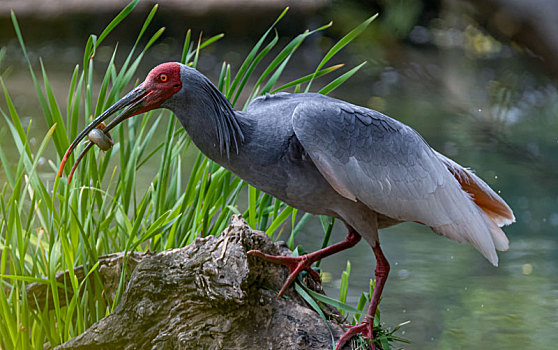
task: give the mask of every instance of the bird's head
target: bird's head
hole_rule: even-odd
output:
[[[66,162],[69,156],[76,147],[80,141],[109,117],[119,111],[123,111],[118,116],[109,123],[103,130],[106,134],[113,128],[127,118],[161,107],[165,101],[169,100],[173,96],[182,89],[181,66],[179,63],[170,62],[159,65],[152,69],[144,81],[97,117],[88,125],[83,130],[70,145],[63,158],[57,176],[61,176]],[[79,157],[72,170],[72,174],[76,167],[78,162],[91,147],[89,145]],[[68,180],[71,181],[71,174]]]
[[[159,107],[166,101],[182,89],[181,70],[181,64],[173,62],[167,62],[159,65],[152,69],[144,81],[135,89],[131,91],[128,95],[134,95],[134,91],[139,90],[135,101],[133,96],[131,100],[126,101],[126,96],[114,105],[116,105],[123,100],[125,105],[121,108],[138,104],[129,113],[128,117],[146,112]]]

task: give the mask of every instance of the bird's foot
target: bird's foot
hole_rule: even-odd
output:
[[[339,350],[349,341],[355,336],[359,335],[359,334],[365,338],[369,341],[369,345],[371,350],[375,350],[373,339],[373,329],[372,325],[373,321],[367,317],[364,322],[358,325],[344,325],[348,329],[344,335],[340,338],[337,344],[335,349]]]
[[[320,281],[319,274],[310,267],[315,262],[333,254],[352,247],[360,241],[361,237],[355,230],[349,227],[349,231],[344,241],[332,245],[321,249],[312,253],[303,255],[298,257],[276,256],[268,255],[256,250],[249,251],[248,254],[254,255],[259,257],[266,261],[287,266],[291,272],[278,295],[278,298],[282,296],[300,272],[304,270],[308,271],[317,281]]]
[[[308,272],[318,281],[320,281],[320,277],[319,273],[312,269],[311,265],[316,261],[320,259],[312,259],[311,256],[313,254],[308,254],[297,257],[283,256],[276,256],[265,254],[258,250],[250,250],[248,254],[256,256],[266,261],[287,266],[289,268],[290,272],[289,276],[278,294],[278,298],[280,298],[291,284],[299,273],[304,270]]]

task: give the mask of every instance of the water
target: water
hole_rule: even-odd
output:
[[[556,232],[558,228],[558,94],[556,85],[510,48],[483,34],[474,25],[450,16],[427,27],[415,27],[408,43],[384,43],[378,40],[357,42],[340,60],[354,66],[365,59],[370,62],[351,82],[335,91],[332,95],[359,104],[375,108],[412,126],[435,148],[463,165],[473,167],[479,176],[500,193],[514,210],[518,222],[505,230],[511,242],[510,252],[500,253],[500,268],[494,268],[469,245],[461,245],[436,235],[428,229],[417,224],[403,224],[380,232],[381,245],[392,267],[381,305],[382,320],[388,328],[409,320],[401,334],[412,342],[409,349],[458,349],[463,348],[550,349],[558,340],[558,243]],[[323,285],[330,297],[338,294],[341,273],[349,260],[352,265],[348,303],[355,305],[362,291],[367,291],[374,267],[373,255],[366,243],[361,242],[354,248],[325,259],[321,266],[332,278]],[[31,132],[39,141],[47,128],[38,114],[29,76],[17,58],[19,54],[12,44],[7,65],[13,68],[3,75],[26,126],[32,120]],[[75,47],[65,48],[61,57],[48,52],[60,52],[59,48],[47,50],[37,46],[33,53],[43,54],[53,89],[65,95],[73,65],[81,60],[80,50]],[[214,77],[224,56],[235,66],[247,47],[232,53],[229,46],[201,57],[201,70]],[[317,63],[316,50],[329,39],[323,36],[307,46],[287,70],[309,72]],[[312,219],[296,239],[308,251],[318,249],[323,235],[318,219]],[[336,223],[332,241],[342,240],[346,233],[342,224]],[[46,174],[55,173],[46,162],[53,153],[47,153],[40,168]],[[156,56],[144,63],[139,77],[161,57]],[[164,49],[178,54],[179,50],[167,43]],[[3,149],[12,149],[7,138],[2,138]],[[7,153],[11,161],[17,161],[17,153]],[[110,50],[101,51],[97,54],[110,56]]]
[[[501,254],[500,267],[495,269],[478,253],[471,247],[458,244],[437,236],[416,224],[405,224],[381,232],[381,240],[384,252],[391,264],[390,276],[384,291],[381,307],[383,324],[392,327],[407,320],[412,322],[403,328],[405,337],[413,342],[409,348],[456,348],[457,344],[485,349],[486,344],[496,343],[495,348],[523,348],[530,345],[539,344],[535,348],[548,348],[548,342],[556,340],[555,330],[558,323],[558,283],[556,279],[556,240],[542,237],[517,237],[511,233],[512,247],[508,253]],[[347,259],[351,262],[351,273],[348,302],[355,306],[362,291],[367,291],[369,280],[373,275],[374,260],[371,250],[364,242],[349,251],[340,253],[324,260],[321,267],[332,276],[331,282],[324,283],[325,290],[331,296],[338,295],[341,273],[345,268]],[[310,231],[309,225],[300,240],[306,249],[318,248],[314,243],[321,235]],[[344,228],[338,227],[337,240],[342,238]],[[320,228],[315,225],[316,233]]]

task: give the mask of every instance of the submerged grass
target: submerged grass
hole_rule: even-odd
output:
[[[122,278],[115,300],[105,295],[97,267],[98,256],[120,251],[126,252],[152,250],[157,251],[186,245],[199,236],[219,234],[228,224],[232,214],[242,213],[251,226],[277,238],[290,219],[292,227],[288,243],[294,249],[294,239],[310,215],[305,213],[296,223],[297,210],[248,185],[247,211],[241,212],[238,206],[247,184],[199,153],[196,158],[189,179],[184,183],[181,177],[172,175],[183,169],[182,158],[192,145],[188,137],[168,111],[149,112],[142,117],[130,119],[117,129],[119,143],[103,155],[97,150],[90,152],[71,183],[67,183],[67,171],[61,179],[55,176],[59,162],[72,139],[78,134],[78,127],[114,103],[132,81],[144,55],[165,29],[158,29],[142,47],[145,33],[157,11],[157,5],[149,12],[133,46],[120,67],[115,66],[116,48],[101,81],[97,82],[95,52],[103,40],[122,22],[139,2],[134,0],[122,10],[99,36],[91,35],[86,43],[82,66],[76,66],[71,77],[66,105],[62,106],[56,99],[41,60],[38,74],[31,63],[16,16],[12,13],[13,25],[32,78],[40,107],[49,127],[38,148],[31,151],[29,132],[22,124],[4,81],[0,80],[8,111],[0,111],[7,127],[0,129],[0,135],[10,135],[20,155],[17,164],[8,164],[4,151],[0,146],[0,159],[6,179],[0,190],[0,348],[5,349],[37,349],[48,341],[53,347],[78,335],[114,309],[125,287]],[[235,75],[229,64],[223,63],[218,86],[237,108],[245,108],[250,100],[260,94],[293,88],[297,91],[308,90],[314,80],[341,69],[343,65],[326,66],[331,57],[364,30],[374,17],[354,29],[328,52],[314,72],[276,87],[289,60],[307,37],[330,27],[331,23],[299,35],[278,50],[278,34],[272,28],[287,13],[286,9],[255,45]],[[187,31],[181,61],[195,67],[200,57],[199,51],[223,38],[222,34],[192,42],[192,33]],[[53,308],[41,304],[26,295],[26,285],[32,281],[47,285]],[[354,314],[357,322],[364,307],[366,295],[355,309],[332,299],[308,293],[313,305],[328,303]],[[147,189],[137,187],[136,171],[158,160],[158,167]],[[50,170],[48,174],[38,172],[39,161],[48,147],[56,149],[57,161],[48,163]],[[332,91],[358,71],[359,65],[326,84],[321,93]],[[325,233],[323,245],[328,245],[333,219],[321,218]],[[71,274],[67,285],[59,285],[55,274],[66,270]],[[84,266],[87,277],[80,282],[73,271],[79,264]],[[242,107],[238,107],[240,94],[249,88],[250,97]],[[257,67],[265,57],[279,51],[266,67]],[[161,142],[155,139],[156,130],[164,130],[165,136]],[[346,293],[349,271],[341,289]],[[97,99],[93,89],[99,82],[100,86]],[[155,118],[154,123],[148,124],[148,118]],[[255,71],[263,71],[257,78]]]

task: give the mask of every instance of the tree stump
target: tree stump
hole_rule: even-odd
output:
[[[288,268],[268,263],[246,254],[249,250],[258,249],[268,254],[288,254],[288,249],[278,243],[274,243],[262,232],[251,230],[240,216],[234,216],[231,225],[218,237],[211,236],[197,239],[187,247],[165,251],[154,255],[145,255],[133,271],[125,292],[119,304],[112,313],[95,324],[82,334],[55,348],[58,349],[333,349],[333,339],[337,340],[343,333],[342,327],[333,322],[326,323],[291,287],[285,297],[277,300],[277,293],[288,274]]]

